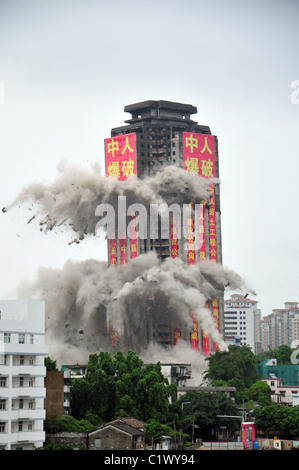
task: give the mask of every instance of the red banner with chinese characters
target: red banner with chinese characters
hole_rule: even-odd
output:
[[[170,214],[170,241],[171,245],[170,248],[171,252],[171,256],[172,258],[176,258],[178,255],[178,241],[177,224],[175,216],[172,214]]]
[[[218,299],[213,299],[212,304],[212,314],[214,321],[216,330],[219,330],[219,303]],[[219,351],[219,349],[218,345],[214,342],[213,343],[213,352]]]
[[[191,218],[187,218],[187,239],[188,259],[188,264],[192,264],[191,265],[195,264],[195,255],[194,236],[194,221],[192,217]],[[192,204],[190,204],[190,208],[192,209]]]
[[[192,312],[191,316],[193,325],[193,328],[191,334],[191,348],[194,350],[200,351],[198,343],[198,324]]]
[[[205,232],[205,209],[206,205],[203,201],[200,205],[199,209],[198,218],[198,223],[199,243],[199,260],[202,261],[206,259],[206,253]]]
[[[107,138],[105,140],[105,172],[107,177],[114,177],[120,180],[125,180],[132,174],[137,175],[136,152],[136,134],[134,133]],[[125,265],[127,262],[127,248],[126,235],[123,235],[119,241],[119,250],[120,264]],[[117,254],[116,241],[110,240],[110,264],[116,264],[117,260]],[[131,237],[130,250],[130,258],[137,256],[137,238],[135,244]]]
[[[108,138],[105,139],[105,168],[106,176],[111,177],[115,177],[119,180],[125,180],[132,174],[137,175],[136,152],[136,134],[134,133],[122,135]]]
[[[130,258],[132,259],[136,257],[137,257],[137,241],[136,222],[136,217],[134,216],[132,216],[130,222]]]
[[[117,257],[117,250],[116,239],[114,238],[115,239],[110,239],[110,265],[116,265]]]
[[[127,242],[126,238],[121,238],[120,241],[120,264],[123,265],[127,264]]]
[[[184,167],[186,171],[191,172],[205,178],[214,178],[216,175],[215,160],[215,136],[196,133],[183,132],[183,139]],[[208,203],[201,203],[198,216],[199,224],[199,257],[200,261],[205,260],[207,256],[207,241],[209,246],[209,259],[213,262],[217,263],[216,223],[215,200],[214,185],[210,184],[211,197]],[[211,303],[216,302],[212,308],[212,314],[217,328],[219,328],[219,315],[218,300],[216,299]],[[202,331],[202,336],[203,352],[209,355],[209,338],[206,332]],[[205,228],[205,218],[206,206],[208,209],[208,236],[206,239]],[[213,350],[217,346],[213,343]]]
[[[203,353],[207,356],[209,355],[210,345],[209,336],[207,332],[203,330],[202,331],[202,349]],[[205,308],[209,310],[210,310],[210,306],[209,302],[206,302]]]

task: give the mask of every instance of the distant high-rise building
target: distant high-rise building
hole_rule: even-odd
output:
[[[46,368],[44,364],[44,358],[48,353],[48,347],[44,344],[45,332],[45,307],[43,301],[35,300],[1,300],[0,305],[0,449],[11,450],[32,450],[43,445],[45,438],[44,424],[45,416],[44,400],[46,395],[44,381],[46,374]]]
[[[273,309],[271,314],[263,317],[261,323],[262,345],[262,349],[263,351],[271,349],[275,349],[284,344],[294,348],[299,344],[299,306],[298,302],[285,302],[285,309]]]
[[[190,118],[197,112],[197,108],[188,104],[158,100],[160,101],[146,101],[125,106],[124,111],[131,114],[131,118],[125,121],[126,125],[111,129],[111,136],[105,140],[106,175],[116,177],[120,180],[124,180],[133,173],[139,178],[153,176],[167,166],[176,166],[204,178],[219,178],[218,142],[217,137],[211,134],[209,126],[199,124]],[[169,257],[179,257],[190,265],[208,259],[216,263],[222,263],[221,222],[219,184],[210,184],[211,199],[198,205],[198,231],[201,243],[196,244],[193,236],[180,239],[176,237],[177,220],[172,213],[169,218],[169,237],[163,237],[159,226],[154,238],[150,233],[145,239],[136,239],[133,231],[130,239],[125,235],[108,241],[108,261],[110,265],[116,264],[123,265],[140,254],[155,251],[161,261]],[[148,326],[148,340],[167,345],[176,344],[177,336],[189,336],[190,332],[183,333],[183,325],[171,325],[166,321],[162,309],[158,322]],[[199,326],[194,321],[194,329],[191,333],[191,347],[198,349],[207,354],[217,346],[211,343],[205,333],[201,331]],[[213,299],[209,306],[218,329],[223,332],[223,298]],[[187,231],[192,233],[194,228],[194,219],[190,218],[187,222]]]
[[[260,324],[261,320],[261,313],[257,306],[258,302],[256,301],[238,294],[233,294],[230,299],[224,300],[224,339],[228,344],[245,345],[250,346],[254,354],[261,352]]]

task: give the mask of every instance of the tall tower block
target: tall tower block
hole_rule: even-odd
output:
[[[111,130],[111,137],[105,139],[106,177],[115,176],[122,181],[132,173],[141,179],[148,176],[153,176],[167,166],[177,166],[205,178],[219,178],[218,140],[216,136],[212,135],[209,126],[199,124],[190,118],[197,113],[197,108],[192,105],[160,100],[156,101],[150,100],[125,106],[124,111],[131,115],[130,119],[126,120],[124,126],[116,127]],[[198,250],[191,239],[174,241],[175,225],[176,221],[170,217],[170,236],[166,239],[161,237],[159,232],[155,238],[149,237],[145,240],[124,239],[108,240],[108,258],[109,264],[126,264],[132,258],[146,252],[155,251],[158,257],[162,260],[170,256],[179,257],[189,264],[197,263],[207,259],[217,263],[222,263],[221,223],[220,196],[219,184],[211,184],[211,199],[207,202],[200,205],[198,218],[199,228],[199,235],[203,238]],[[201,331],[199,326],[194,321],[194,330],[191,334],[191,346],[195,349],[199,349],[206,354],[216,349],[216,345],[211,343],[205,332]],[[219,330],[223,332],[223,298],[213,300],[209,307]],[[175,330],[170,336],[164,335],[163,344],[175,344],[176,336]],[[190,220],[190,225],[194,228],[194,220]]]

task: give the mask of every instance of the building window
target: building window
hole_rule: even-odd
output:
[[[25,344],[25,335],[26,334],[20,333],[18,337],[18,343],[21,344]]]
[[[30,344],[32,344],[34,343],[34,335],[32,334],[30,334],[30,342],[29,340]]]
[[[102,439],[98,438],[96,439],[95,440],[95,447],[97,448],[101,448],[101,440]]]
[[[24,379],[25,378],[21,377],[19,379],[19,386],[22,387],[24,386]]]
[[[23,409],[23,399],[19,399],[19,409]]]
[[[5,431],[5,422],[0,422],[0,433],[4,433]]]
[[[24,422],[20,421],[18,423],[18,431],[22,431],[23,427],[23,423]]]
[[[6,387],[6,377],[0,377],[0,387]]]
[[[5,410],[6,408],[6,400],[0,400],[0,410]]]
[[[10,337],[11,337],[10,333],[4,333],[4,343],[10,343]]]

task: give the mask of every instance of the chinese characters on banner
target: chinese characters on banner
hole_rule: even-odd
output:
[[[170,248],[171,252],[171,256],[172,258],[176,258],[178,255],[178,241],[177,237],[178,235],[177,228],[177,224],[175,216],[172,214],[170,214],[170,244],[171,244]]]
[[[136,134],[134,133],[122,135],[105,139],[105,172],[107,177],[114,177],[122,181],[127,179],[132,174],[137,175],[136,152]],[[126,234],[120,235],[119,248],[120,264],[125,265],[127,262],[127,245]],[[131,233],[130,246],[130,258],[137,256],[137,237],[133,235],[136,234],[136,227],[133,222],[130,226]],[[117,244],[116,240],[110,239],[110,264],[116,264],[117,260]]]
[[[126,180],[130,174],[137,174],[136,165],[136,133],[131,134],[121,135],[105,139],[105,162],[106,176],[111,177],[115,177],[119,180]]]
[[[132,259],[136,257],[137,257],[137,241],[136,222],[136,216],[132,216],[130,220],[130,258]]]
[[[195,264],[195,251],[194,242],[195,244],[194,235],[194,222],[193,218],[187,218],[187,238],[188,258],[188,264]],[[192,208],[192,204],[190,204],[191,210]]]
[[[198,323],[192,313],[191,315],[193,326],[193,328],[191,334],[191,348],[194,350],[200,351],[198,344]]]
[[[205,178],[213,178],[216,176],[215,167],[215,137],[211,135],[184,132],[183,137],[184,167],[186,171],[191,172]],[[200,205],[198,216],[199,246],[199,251],[198,255],[200,261],[207,259],[207,240],[209,247],[209,259],[217,264],[216,226],[215,201],[214,185],[210,184],[211,197],[208,203],[203,202]],[[212,301],[212,313],[215,323],[218,328],[218,319],[219,315],[218,304],[218,299]],[[209,338],[206,332],[202,331],[202,336],[203,354],[209,354]],[[208,211],[208,241],[205,235],[205,222],[206,206]],[[215,350],[217,346],[213,343],[213,349]],[[188,256],[189,264],[190,261]]]

